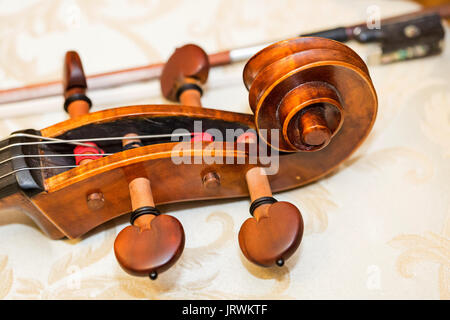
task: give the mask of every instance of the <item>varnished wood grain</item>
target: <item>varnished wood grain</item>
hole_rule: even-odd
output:
[[[152,181],[152,194],[156,205],[176,202],[249,196],[244,174],[256,164],[209,164],[175,164],[171,158],[172,150],[178,143],[165,143],[123,151],[51,177],[45,180],[46,192],[34,196],[32,200],[60,230],[70,238],[78,237],[96,226],[116,217],[131,211],[126,170],[131,166],[139,166],[140,174]],[[338,92],[343,120],[325,148],[312,152],[283,153],[279,158],[278,171],[268,177],[272,192],[295,188],[314,181],[332,172],[357,149],[371,130],[377,111],[377,98],[365,65],[353,52],[332,41],[325,42],[321,41],[318,49],[312,37],[302,43],[294,39],[294,47],[303,48],[306,44],[308,53],[296,52],[284,61],[289,66],[293,66],[296,74],[309,81],[318,78],[330,84]],[[111,122],[126,118],[176,116],[206,119],[221,119],[225,121],[242,123],[250,128],[255,128],[253,117],[249,115],[195,107],[168,105],[126,107],[101,111],[63,122],[42,130],[43,136],[54,137],[88,124]],[[294,73],[283,75],[289,68],[278,63],[286,57],[284,51],[292,52],[284,42],[279,47],[281,54],[274,50],[271,55],[278,58],[260,71],[250,72],[245,78],[250,90],[251,107],[255,110],[259,128],[281,128],[274,124],[275,101],[280,101],[280,94],[290,86],[281,85],[281,91],[272,90]],[[247,153],[224,149],[215,142],[211,144],[205,142],[200,145],[188,145],[185,150],[186,156],[202,155],[215,146],[217,155],[232,157],[236,163],[238,159],[246,159]],[[103,193],[105,206],[93,213],[86,204],[86,196],[94,191]],[[207,172],[215,172],[220,179],[220,186],[212,189],[205,188],[204,177]],[[267,73],[272,65],[279,65],[277,69]],[[263,78],[277,86],[267,85]],[[311,55],[312,50],[317,56]]]
[[[304,108],[324,108],[327,104],[334,107],[337,113],[332,117],[326,125],[326,129],[331,132],[329,126],[333,123],[345,122],[346,114],[341,113],[341,108],[349,108],[353,105],[344,102],[354,97],[364,97],[363,105],[359,103],[361,108],[376,109],[377,105],[377,97],[366,66],[359,56],[352,50],[341,43],[323,38],[306,37],[296,38],[278,42],[262,50],[249,60],[244,69],[244,82],[249,91],[249,103],[255,114],[255,123],[258,131],[263,129],[269,132],[266,141],[274,147],[283,151],[316,151],[326,146],[330,139],[325,139],[321,145],[308,145],[304,143],[308,138],[302,135],[310,133],[302,128],[303,123],[297,119],[303,116]],[[270,129],[279,129],[283,134],[273,141],[270,133]],[[320,123],[310,123],[313,128]],[[294,90],[298,90],[292,100]],[[328,122],[322,119],[322,123]]]
[[[17,210],[23,212],[30,217],[43,232],[48,236],[53,239],[60,239],[66,235],[54,225],[48,218],[45,213],[36,206],[34,204],[28,197],[28,196],[21,192],[17,192],[11,195],[0,199],[0,211],[13,210]]]
[[[164,184],[155,185],[153,192],[156,204],[205,199],[215,199],[247,196],[248,192],[243,174],[248,170],[248,166],[240,165],[175,165],[170,158],[173,144],[163,144],[150,146],[126,151],[93,161],[86,166],[78,167],[46,180],[47,192],[35,196],[33,200],[47,215],[53,223],[57,225],[70,237],[77,237],[98,225],[123,214],[131,211],[127,182],[123,170],[126,166],[137,163],[142,163],[151,181],[164,181]],[[342,98],[345,108],[345,120],[340,130],[325,149],[308,153],[291,153],[280,156],[279,173],[268,177],[274,192],[294,188],[314,181],[331,172],[357,148],[367,135],[372,127],[376,111],[376,99],[372,96],[364,100],[359,96],[348,95]],[[44,130],[45,134],[61,134],[78,125],[118,119],[129,114],[133,117],[144,115],[160,116],[164,114],[177,114],[194,115],[200,117],[221,117],[229,120],[233,119],[248,123],[252,116],[194,107],[173,106],[164,110],[164,106],[133,107],[102,111],[69,121]],[[213,170],[221,176],[221,186],[216,192],[206,191],[203,185],[202,176],[205,170]],[[105,206],[93,214],[86,205],[86,196],[93,190],[101,190],[105,198]],[[364,81],[355,82],[349,81],[346,86],[367,85]],[[193,148],[191,154],[201,154],[202,150]]]
[[[246,187],[243,175],[248,165],[186,164],[177,165],[171,160],[172,149],[177,143],[154,145],[129,150],[99,159],[47,179],[48,192],[36,195],[33,200],[39,207],[47,213],[50,219],[63,229],[66,235],[72,238],[78,237],[94,227],[122,214],[131,212],[131,204],[128,189],[128,176],[125,169],[130,166],[139,164],[143,171],[136,174],[147,176],[149,180],[163,183],[154,183],[152,189],[155,203],[159,204],[200,199],[208,199],[234,197],[246,194]],[[203,186],[203,174],[207,171],[215,171],[221,176],[221,187],[213,193]],[[104,199],[104,207],[94,212],[87,207],[86,196],[94,191],[103,193]],[[221,147],[217,149],[217,154],[233,158],[236,164],[236,158],[244,158],[246,153],[235,153],[237,151],[223,152]],[[190,142],[186,148],[186,155],[199,156],[203,155],[203,149],[207,147],[207,143],[202,144],[199,149],[190,148]]]

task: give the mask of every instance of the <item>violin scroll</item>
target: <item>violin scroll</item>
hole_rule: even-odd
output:
[[[333,139],[339,131],[345,119],[347,105],[343,101],[362,99],[372,96],[370,100],[376,99],[366,65],[354,51],[341,43],[327,39],[302,37],[278,42],[260,51],[249,60],[244,69],[244,82],[249,92],[249,103],[255,114],[255,123],[258,129],[279,129],[281,133],[275,145],[271,143],[274,148],[287,152],[300,151],[317,151],[326,147]],[[350,77],[352,82],[357,82],[361,84],[355,87],[348,85]],[[270,132],[266,142],[271,142]]]
[[[251,196],[250,217],[242,224],[238,238],[240,247],[246,259],[260,266],[282,266],[299,246],[302,239],[304,226],[300,210],[290,203],[276,200],[271,193],[299,187],[317,180],[333,171],[355,151],[371,130],[377,113],[377,97],[364,62],[349,48],[337,42],[320,38],[296,38],[271,45],[251,58],[244,69],[244,81],[249,91],[249,103],[255,115],[201,108],[202,86],[208,78],[209,62],[206,53],[194,44],[178,48],[164,67],[161,79],[161,89],[165,97],[182,105],[148,105],[117,108],[89,114],[90,101],[86,95],[87,85],[80,59],[76,52],[66,53],[64,79],[65,107],[72,119],[41,130],[30,132],[34,143],[17,149],[17,138],[14,134],[0,145],[4,164],[14,159],[10,172],[2,173],[5,187],[16,186],[16,175],[33,170],[42,181],[35,191],[25,194],[2,194],[7,197],[15,196],[13,206],[23,206],[22,198],[30,202],[31,215],[48,234],[55,238],[64,236],[76,238],[103,223],[131,211],[130,224],[119,233],[114,244],[115,256],[124,270],[132,274],[147,275],[154,279],[178,260],[184,248],[185,238],[183,227],[176,218],[159,212],[156,206],[185,201],[233,198]],[[34,161],[17,163],[22,155],[38,157]],[[262,161],[264,148],[270,152],[270,163]],[[212,150],[214,154],[214,162],[203,161]],[[280,132],[274,139],[270,136],[273,129]],[[264,165],[274,168],[270,176]],[[230,129],[234,134],[230,139],[226,136]],[[195,121],[201,121],[202,127],[195,127]],[[251,150],[259,151],[254,159]],[[213,130],[219,134],[212,136]]]

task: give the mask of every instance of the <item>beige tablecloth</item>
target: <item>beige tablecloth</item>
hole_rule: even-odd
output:
[[[423,299],[450,299],[450,211],[449,207],[450,179],[450,47],[441,56],[384,66],[371,66],[370,70],[379,99],[379,112],[373,131],[359,150],[334,174],[312,185],[276,195],[278,199],[290,201],[299,207],[305,220],[305,234],[300,248],[284,267],[265,269],[249,264],[240,253],[237,237],[240,226],[248,216],[249,200],[207,202],[199,206],[173,205],[166,209],[183,223],[186,235],[186,249],[176,266],[161,275],[157,281],[129,276],[116,263],[112,247],[116,235],[128,222],[126,217],[107,223],[81,239],[53,241],[45,237],[27,216],[19,212],[0,212],[0,298],[12,299],[85,298],[214,299],[231,298],[310,299],[314,298]],[[0,1],[0,86],[4,88],[56,79],[61,76],[62,60],[66,50],[76,49],[81,55],[86,73],[90,74],[166,60],[176,46],[191,42],[201,45],[209,52],[290,37],[299,33],[358,22],[367,18],[368,10],[379,9],[383,17],[415,10],[418,6],[408,1],[367,0],[189,1],[56,1]],[[67,118],[60,97],[0,106],[0,133],[3,137],[15,130],[30,128],[40,129]],[[212,70],[203,103],[209,107],[250,113],[242,77],[243,63]],[[90,93],[96,110],[137,103],[163,103],[157,81]],[[372,48],[349,43],[364,58]]]

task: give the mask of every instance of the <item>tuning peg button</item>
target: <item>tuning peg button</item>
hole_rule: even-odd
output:
[[[167,215],[161,215],[155,207],[149,179],[145,177],[138,177],[131,180],[129,184],[130,197],[133,211],[130,218],[131,225],[122,230],[115,239],[114,250],[117,259],[122,268],[129,273],[136,275],[148,275],[152,280],[156,279],[158,274],[170,268],[179,258],[184,248],[185,238],[183,227],[179,221],[174,217]],[[125,135],[131,139],[123,139],[124,149],[135,147],[141,142],[138,138],[134,138],[137,134],[132,133]]]
[[[185,239],[183,227],[177,219],[168,215],[159,215],[147,214],[137,219],[133,225],[127,227],[120,232],[116,238],[114,245],[114,249],[116,257],[119,263],[124,270],[131,274],[138,275],[148,275],[155,280],[157,275],[171,267],[179,258],[184,248]]]
[[[272,204],[266,204],[265,213],[258,217],[253,217],[246,220],[239,231],[239,242],[242,252],[248,260],[256,264],[267,267],[276,265],[283,266],[285,261],[294,253],[300,244],[303,233],[303,221],[300,212],[297,207],[288,202],[276,202]]]
[[[262,168],[256,167],[249,170],[246,175],[246,178],[252,201],[250,208],[250,213],[254,216],[245,221],[239,232],[239,244],[244,255],[248,260],[256,264],[267,267],[276,265],[283,266],[285,261],[294,253],[300,244],[302,238],[304,225],[301,214],[297,207],[287,202],[279,202],[273,198],[268,180]]]
[[[92,104],[91,100],[86,96],[87,84],[81,60],[77,52],[73,51],[68,51],[65,56],[64,65],[63,83],[65,100],[64,105],[65,111],[69,113],[70,117],[74,118],[88,113]]]
[[[177,49],[168,60],[164,67],[160,78],[161,90],[164,97],[175,102],[181,102],[186,105],[201,106],[200,99],[202,92],[202,86],[207,80],[210,67],[208,56],[203,49],[198,46],[192,44],[188,44]]]

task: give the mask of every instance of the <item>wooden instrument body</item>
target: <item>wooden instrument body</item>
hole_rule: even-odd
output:
[[[13,207],[18,207],[32,217],[46,234],[55,239],[64,237],[77,238],[98,225],[131,211],[128,187],[128,182],[136,175],[145,175],[155,182],[152,187],[156,204],[162,204],[198,200],[232,198],[248,196],[248,190],[245,180],[245,174],[254,164],[249,164],[246,153],[239,150],[235,143],[228,151],[219,141],[216,150],[223,150],[222,154],[233,158],[233,164],[193,164],[174,164],[171,157],[173,148],[178,142],[149,145],[141,148],[123,151],[91,162],[44,179],[45,191],[33,196],[29,199],[22,191],[0,200],[1,210]],[[376,108],[361,108],[359,113],[349,109],[345,116],[345,124],[327,147],[315,152],[281,153],[279,157],[279,170],[277,174],[268,176],[273,191],[277,192],[298,187],[314,181],[331,172],[357,148],[371,129]],[[252,115],[195,107],[172,105],[150,105],[125,107],[96,112],[79,118],[68,120],[42,130],[41,134],[45,137],[60,137],[74,130],[91,124],[112,123],[121,119],[171,117],[185,117],[193,120],[216,120],[231,124],[238,128],[255,129]],[[92,211],[87,204],[87,196],[93,192],[101,192],[104,197],[104,207]],[[220,186],[212,190],[204,187],[203,180],[204,175],[212,170],[220,176]],[[197,144],[184,147],[185,154],[196,155],[206,154],[209,143]]]
[[[195,121],[202,121],[202,132],[214,128],[223,134],[223,138],[210,142],[183,143],[163,140],[148,141],[141,147],[123,151],[120,140],[112,144],[99,144],[109,155],[69,169],[40,170],[42,191],[31,195],[19,190],[0,199],[0,210],[19,208],[27,213],[47,235],[54,239],[79,237],[100,224],[132,211],[128,184],[137,177],[145,177],[150,181],[155,205],[189,201],[244,197],[250,194],[245,177],[250,168],[269,166],[259,157],[249,159],[248,144],[237,144],[235,139],[226,139],[227,129],[252,130],[259,133],[257,148],[266,149],[275,154],[278,168],[275,174],[268,175],[271,191],[276,192],[296,188],[317,180],[333,171],[354,152],[364,140],[372,128],[377,113],[377,97],[366,67],[360,58],[350,49],[332,41],[315,38],[299,38],[277,43],[263,50],[248,63],[244,71],[244,82],[250,90],[250,103],[255,115],[182,105],[145,105],[116,108],[78,116],[39,131],[42,137],[75,140],[123,136],[131,132],[138,135],[159,134],[171,134],[173,130],[182,128],[191,133],[195,132]],[[320,110],[324,105],[338,111],[339,117],[331,135],[325,144],[303,149],[301,137],[301,124],[310,121],[308,110]],[[66,144],[40,145],[40,154],[73,153],[73,146]],[[272,143],[270,131],[267,137],[261,137],[261,129],[277,129],[279,133],[279,148]],[[178,164],[173,161],[173,151],[182,146],[183,158],[191,158],[192,162]],[[50,164],[62,165],[59,159],[65,159],[63,165],[74,164],[73,157],[52,158]],[[101,196],[100,205],[89,205],[89,197],[93,194]],[[42,157],[37,160],[36,168],[49,166],[49,159]],[[212,185],[207,183],[208,173],[218,177]],[[205,161],[206,154],[219,162]],[[288,95],[298,89],[299,95]],[[192,157],[202,160],[197,163]]]

